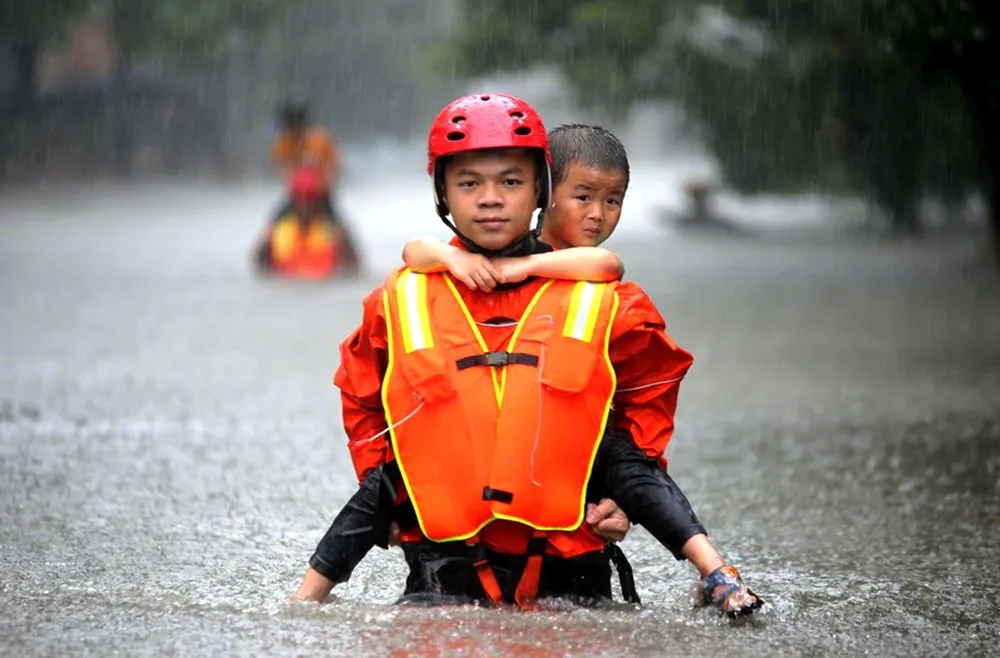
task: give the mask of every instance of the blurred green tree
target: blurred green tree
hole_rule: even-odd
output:
[[[617,113],[643,98],[676,97],[701,126],[703,138],[719,158],[729,182],[744,191],[821,189],[863,192],[883,205],[900,232],[918,231],[918,205],[922,192],[937,192],[954,199],[972,182],[987,194],[998,256],[1000,249],[997,173],[1000,157],[996,121],[1000,95],[999,75],[988,66],[1000,46],[998,15],[985,0],[726,0],[713,3],[685,0],[667,3],[650,0],[465,0],[463,21],[448,50],[461,73],[479,74],[542,62],[559,65],[578,91],[581,102]]]

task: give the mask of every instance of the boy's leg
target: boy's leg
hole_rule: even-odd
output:
[[[702,603],[715,605],[719,609],[734,615],[745,614],[757,609],[764,603],[745,586],[735,568],[726,564],[724,559],[708,539],[707,532],[698,519],[684,493],[657,461],[648,457],[627,435],[609,432],[602,443],[598,456],[598,464],[607,495],[615,501],[632,521],[644,527],[679,560],[687,559],[696,567],[703,580],[703,587],[699,598]]]
[[[682,490],[654,459],[649,458],[627,435],[608,433],[601,445],[598,455],[598,466],[606,495],[619,505],[631,521],[644,527],[679,560],[689,559],[700,571],[704,568],[710,571],[723,564],[720,557],[716,565],[709,556],[704,555],[704,545],[707,541],[707,532],[698,519]],[[685,554],[685,547],[697,537],[705,537],[704,541],[695,540],[691,551],[693,559]]]
[[[324,601],[336,583],[346,582],[357,565],[374,545],[387,548],[392,514],[393,491],[383,466],[369,472],[360,487],[339,513],[309,559],[310,565],[297,592],[292,596],[292,600]]]

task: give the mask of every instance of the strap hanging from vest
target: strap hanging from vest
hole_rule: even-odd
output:
[[[494,573],[488,562],[486,551],[480,542],[477,536],[467,542],[470,552],[470,559],[476,571],[483,589],[489,599],[496,605],[502,605],[503,601],[502,591]]]
[[[514,600],[517,605],[524,609],[532,608],[537,598],[539,587],[542,563],[547,545],[546,532],[534,531],[527,547],[527,560],[515,591]],[[503,605],[503,594],[495,575],[488,562],[486,551],[477,536],[467,542],[471,562],[476,571],[483,589],[490,601],[496,605]]]
[[[525,365],[533,367],[537,367],[539,359],[536,355],[521,353],[501,351],[494,351],[461,358],[456,361],[456,366],[459,371],[476,366],[499,367],[510,365]]]
[[[542,564],[547,544],[546,533],[535,530],[528,544],[527,551],[528,555],[524,570],[515,591],[515,602],[522,608],[527,609],[533,607],[538,594]]]
[[[641,605],[641,600],[635,586],[634,578],[632,568],[627,558],[621,548],[615,544],[608,544],[605,553],[615,567],[618,574],[623,598],[627,603]]]

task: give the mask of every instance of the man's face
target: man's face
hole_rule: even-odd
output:
[[[542,239],[556,248],[564,248],[599,245],[609,238],[616,228],[620,218],[627,185],[625,175],[620,171],[600,169],[573,162],[569,165],[565,179],[554,187],[552,202],[545,216]]]
[[[530,152],[523,149],[492,149],[459,153],[452,157],[445,168],[445,198],[456,226],[462,234],[481,247],[488,250],[500,250],[526,235],[530,229],[533,212],[537,205],[535,161]]]

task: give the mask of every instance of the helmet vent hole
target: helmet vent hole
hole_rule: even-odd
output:
[[[456,124],[460,124],[466,121],[466,117],[464,116],[456,116],[452,118],[452,123]]]
[[[513,118],[520,119],[524,118],[524,114],[522,112],[518,111],[514,111],[509,114]]]
[[[480,96],[480,100],[485,101],[489,101],[491,97],[489,94]]]
[[[532,130],[530,127],[524,126],[519,126],[514,130],[514,134],[521,136],[525,136],[531,134]]]
[[[453,131],[448,133],[446,137],[450,141],[460,141],[465,138],[465,133],[458,131]]]

